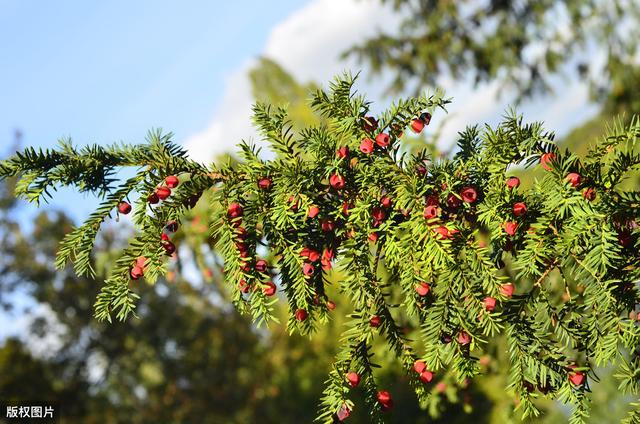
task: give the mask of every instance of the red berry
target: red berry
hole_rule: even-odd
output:
[[[442,240],[451,238],[451,233],[447,227],[443,226],[439,226],[437,227],[433,227],[432,230],[437,234],[436,238],[440,240]]]
[[[123,201],[118,204],[118,211],[122,214],[126,215],[126,214],[130,213],[130,212],[132,208],[130,204],[127,202]]]
[[[349,215],[349,211],[353,208],[353,205],[346,202],[344,202],[342,206],[342,212],[345,216]]]
[[[174,244],[170,241],[163,241],[162,243],[162,247],[163,247],[167,255],[171,255],[175,252],[176,248]]]
[[[381,205],[385,208],[389,208],[392,206],[392,202],[391,198],[387,196],[383,196],[380,201]]]
[[[307,256],[308,256],[308,259],[312,262],[317,262],[320,258],[320,253],[315,250],[311,249],[310,249]]]
[[[420,375],[419,377],[422,382],[426,384],[426,383],[430,383],[432,380],[434,375],[433,372],[429,371],[423,371]]]
[[[467,331],[461,330],[458,334],[457,340],[460,345],[466,345],[470,344],[471,340],[471,336],[466,332]]]
[[[375,138],[375,142],[379,147],[383,148],[388,146],[389,144],[390,139],[389,135],[384,133],[379,133]]]
[[[262,259],[260,259],[256,261],[255,267],[256,271],[263,273],[267,271],[268,265],[266,261]]]
[[[168,241],[170,240],[169,236],[165,233],[162,233],[161,236],[161,240],[164,241]]]
[[[586,200],[591,201],[595,200],[596,196],[596,192],[594,188],[590,187],[587,187],[583,192],[583,196]]]
[[[297,309],[295,312],[295,319],[301,322],[306,320],[308,316],[308,314],[306,310],[302,309]]]
[[[333,310],[335,310],[336,306],[335,302],[329,300],[326,304],[327,308],[332,311]]]
[[[178,186],[179,184],[179,180],[176,176],[172,175],[167,177],[166,176],[165,181],[166,185],[170,188],[174,188]]]
[[[421,114],[419,118],[425,125],[429,125],[429,124],[431,120],[432,116],[430,113],[426,112],[425,112]]]
[[[178,229],[178,222],[174,220],[169,220],[165,225],[165,229],[170,232],[175,233]]]
[[[377,232],[373,232],[368,235],[368,240],[374,243],[378,240],[378,234]]]
[[[446,390],[447,387],[446,384],[447,383],[441,382],[437,384],[436,387],[435,386],[437,392],[442,393]]]
[[[425,167],[422,165],[418,165],[416,169],[417,174],[421,176],[422,176],[426,175],[427,171],[426,167]]]
[[[272,184],[272,180],[269,178],[265,177],[258,180],[258,187],[263,190],[269,190]]]
[[[317,206],[314,205],[309,208],[307,215],[310,218],[314,218],[319,214],[320,210],[318,206]]]
[[[157,196],[160,200],[164,200],[168,198],[171,194],[171,190],[170,188],[165,186],[161,186],[156,189],[156,194]]]
[[[577,173],[568,173],[565,179],[569,182],[572,187],[576,188],[581,183],[582,179],[581,175]]]
[[[465,187],[461,190],[460,194],[462,198],[463,201],[467,203],[473,203],[477,201],[477,190],[473,187]]]
[[[156,204],[159,202],[159,198],[157,194],[155,193],[151,193],[147,198],[148,203],[152,204]]]
[[[494,310],[496,306],[496,299],[492,297],[486,297],[483,301],[484,306],[486,310],[490,312],[494,311]]]
[[[378,124],[377,120],[373,117],[369,116],[363,118],[363,129],[368,132],[372,132],[376,130],[378,128]]]
[[[321,225],[322,231],[326,232],[330,232],[334,231],[335,227],[335,222],[329,219],[325,219],[321,221]]]
[[[525,215],[527,211],[527,208],[524,202],[518,202],[513,205],[513,211],[514,215],[519,217]]]
[[[276,292],[276,285],[271,281],[269,281],[265,283],[266,285],[262,290],[265,296],[273,296]]]
[[[414,288],[416,292],[417,292],[419,296],[425,296],[429,293],[430,289],[430,285],[429,284],[425,282],[421,282],[421,283],[415,286]]]
[[[338,158],[344,159],[348,157],[349,153],[349,148],[346,146],[342,146],[337,150],[336,154]]]
[[[462,202],[461,199],[452,193],[448,196],[447,201],[447,206],[451,209],[455,210],[456,209],[460,206]]]
[[[418,134],[419,133],[422,131],[425,125],[424,122],[418,119],[414,119],[411,123],[411,128],[414,132]]]
[[[511,298],[513,294],[515,291],[515,286],[511,283],[506,283],[501,286],[499,290],[501,295],[507,298]]]
[[[506,183],[507,187],[511,190],[515,188],[519,187],[520,183],[520,179],[517,177],[511,177],[507,179]]]
[[[503,227],[506,233],[511,236],[515,235],[518,225],[516,222],[505,222],[503,225]]]
[[[241,217],[243,213],[243,209],[241,205],[236,202],[234,202],[229,205],[227,214],[229,218],[234,218]]]
[[[144,275],[144,271],[143,268],[137,265],[133,267],[130,272],[130,275],[133,280],[137,280]]]
[[[383,221],[386,217],[386,213],[384,209],[377,207],[373,207],[372,212],[372,216],[374,220],[379,221]]]
[[[247,281],[243,279],[239,282],[238,286],[239,290],[243,293],[248,293],[250,289],[250,285],[246,282]]]
[[[332,174],[330,177],[330,186],[337,190],[344,188],[345,184],[345,178],[338,174]]]
[[[420,360],[416,360],[414,363],[414,370],[419,374],[426,370],[426,363]]]
[[[347,419],[350,415],[350,409],[348,408],[346,404],[343,404],[340,409],[337,413],[337,420],[341,422]]]
[[[311,276],[314,274],[315,270],[314,266],[310,263],[305,263],[303,266],[303,272],[305,276]]]
[[[143,256],[141,256],[136,259],[136,265],[144,270],[146,261],[147,261],[147,258]]]
[[[352,388],[353,388],[357,387],[360,381],[360,376],[355,372],[350,372],[346,374],[346,378]]]
[[[368,154],[372,153],[374,149],[374,145],[373,141],[369,138],[366,138],[362,140],[362,141],[359,148],[362,153]]]
[[[381,319],[379,316],[375,315],[373,316],[372,316],[369,322],[371,327],[375,328],[379,327],[381,323]]]
[[[543,154],[542,154],[540,159],[540,163],[545,170],[550,171],[551,169],[551,163],[555,161],[556,157],[556,153],[545,153]]]
[[[424,211],[423,215],[425,219],[433,219],[439,216],[439,208],[436,206],[426,206],[424,210]]]
[[[377,393],[377,399],[378,403],[382,406],[383,411],[389,410],[393,408],[393,400],[390,393],[386,390],[382,390]]]
[[[568,374],[569,380],[572,384],[576,386],[580,386],[584,384],[586,377],[584,373],[580,371],[573,371]],[[576,366],[574,366],[570,368],[574,368]]]

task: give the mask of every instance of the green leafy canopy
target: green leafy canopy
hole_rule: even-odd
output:
[[[583,422],[589,415],[589,383],[595,366],[616,364],[621,392],[637,395],[640,387],[640,327],[635,317],[640,298],[638,287],[640,193],[619,188],[628,172],[640,166],[638,118],[625,126],[617,122],[583,160],[569,151],[561,152],[540,123],[527,124],[511,111],[496,128],[472,126],[459,134],[457,154],[450,158],[432,158],[424,151],[409,155],[401,144],[406,128],[423,126],[450,101],[439,91],[398,101],[374,118],[368,101],[353,90],[355,78],[345,74],[312,95],[311,103],[321,123],[294,132],[285,109],[259,103],[254,106],[254,122],[276,157],[266,161],[254,144],[240,143],[240,163],[205,166],[188,158],[184,150],[159,131],[150,131],[146,145],[92,146],[79,150],[66,141],[56,150],[27,149],[0,163],[0,177],[20,176],[16,195],[36,203],[49,197],[57,185],[72,185],[100,196],[104,201],[85,223],[67,234],[61,244],[56,265],[61,268],[71,261],[79,274],[92,274],[91,251],[99,226],[116,212],[121,201],[132,201],[136,234],[115,264],[96,301],[95,314],[99,320],[126,319],[135,309],[136,291],[131,269],[139,265],[150,284],[166,270],[166,253],[172,254],[172,229],[206,189],[213,193],[212,228],[235,306],[260,324],[274,321],[273,302],[287,301],[290,311],[287,328],[307,335],[329,320],[332,306],[325,289],[335,268],[345,271],[338,287],[351,301],[352,311],[322,397],[318,420],[327,423],[346,416],[355,406],[350,399],[351,386],[344,375],[357,372],[373,422],[382,421],[391,404],[380,393],[371,341],[380,337],[395,354],[420,402],[426,404],[434,388],[425,372],[450,375],[460,383],[479,374],[479,358],[491,339],[502,336],[508,341],[509,392],[518,399],[518,408],[525,418],[539,415],[534,400],[544,396],[575,405],[570,422]],[[530,189],[506,183],[514,169],[542,166],[548,171]],[[175,175],[180,182],[166,199],[154,204],[148,200]],[[122,183],[113,176],[121,167],[134,167],[137,174]],[[272,281],[278,284],[279,295],[270,293]],[[631,423],[638,414],[637,407],[628,419]],[[518,274],[509,275],[505,263]]]

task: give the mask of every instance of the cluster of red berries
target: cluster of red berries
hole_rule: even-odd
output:
[[[439,219],[443,217],[443,209],[451,213],[456,213],[463,203],[471,205],[476,203],[479,199],[479,195],[476,187],[467,185],[461,188],[458,193],[451,192],[447,197],[444,205],[441,205],[439,196],[435,193],[427,195],[425,201],[425,206],[423,214],[424,218],[428,220],[432,231],[436,234],[436,238],[440,240],[453,239],[460,231],[454,228],[452,229],[444,225],[436,225]],[[441,188],[446,189],[446,185],[443,184]]]
[[[166,200],[172,193],[171,189],[176,188],[179,184],[179,179],[175,176],[172,175],[165,178],[165,185],[162,185],[156,188],[154,192],[150,194],[147,198],[148,203],[152,204],[156,204],[162,200]]]
[[[242,226],[242,219],[244,212],[242,205],[236,201],[229,204],[227,211],[227,216],[235,230],[235,245],[243,261],[242,270],[246,273],[251,271],[248,259],[249,257],[249,248],[247,243],[248,233],[246,229]],[[265,259],[256,259],[253,267],[256,272],[264,276],[268,276],[269,265]],[[263,283],[262,291],[264,295],[269,297],[275,295],[277,289],[276,284],[269,280]],[[241,279],[237,286],[242,293],[249,293],[251,286],[245,279]],[[269,179],[269,186],[271,184]]]

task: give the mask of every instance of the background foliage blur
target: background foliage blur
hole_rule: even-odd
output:
[[[336,290],[329,295],[337,304],[332,321],[310,340],[287,334],[281,326],[257,329],[231,307],[211,238],[207,235],[210,213],[206,196],[192,212],[178,235],[181,248],[168,276],[152,287],[141,281],[133,283],[141,297],[137,312],[140,318],[109,325],[92,319],[92,306],[100,282],[75,276],[71,268],[59,273],[53,265],[57,244],[74,223],[62,212],[41,212],[30,229],[19,225],[15,217],[23,207],[13,199],[11,182],[0,186],[0,234],[4,254],[0,258],[0,305],[10,311],[12,292],[24,292],[36,302],[28,336],[6,339],[0,349],[0,399],[7,401],[54,401],[61,405],[65,422],[105,423],[188,422],[208,423],[289,422],[312,422],[345,314],[351,310]],[[409,7],[413,21],[396,37],[380,35],[355,46],[353,52],[375,70],[389,69],[398,75],[390,87],[397,91],[412,81],[420,86],[437,82],[437,77],[446,74],[460,79],[470,71],[478,82],[499,78],[515,83],[524,97],[545,89],[544,78],[572,60],[581,46],[594,43],[607,59],[593,89],[602,113],[567,135],[560,144],[582,153],[615,115],[626,121],[640,110],[640,70],[632,59],[637,52],[625,43],[629,33],[619,34],[610,25],[617,19],[629,19],[637,24],[639,11],[635,2],[548,1],[536,2],[489,1],[489,7],[475,7],[488,2],[394,1],[398,11]],[[384,365],[378,377],[393,394],[397,407],[389,417],[392,422],[505,423],[517,417],[511,397],[505,394],[506,370],[497,362],[505,353],[500,340],[493,341],[493,354],[482,359],[486,375],[461,388],[442,375],[432,383],[435,394],[433,401],[421,409],[388,352],[376,349],[378,362]],[[294,127],[318,122],[305,100],[315,83],[299,83],[275,62],[263,58],[250,74],[255,99],[288,105]],[[602,383],[596,383],[592,423],[617,422],[624,413],[627,400],[617,397],[616,381],[601,369]],[[99,280],[108,273],[108,264],[133,231],[124,221],[108,223],[94,255]],[[563,33],[546,14],[551,8],[564,8],[579,28],[558,47],[557,40]],[[558,403],[540,402],[547,415],[538,422],[565,423],[567,413]],[[531,59],[525,48],[536,44],[548,47],[537,60]],[[367,414],[356,409],[348,422],[367,422]],[[578,71],[570,77],[581,78],[588,74],[582,63],[574,62]],[[406,140],[411,148],[425,148],[425,139]],[[489,21],[497,22],[489,33],[480,29]],[[590,31],[579,26],[587,21],[587,13]],[[639,186],[637,175],[628,184]],[[286,304],[278,312],[284,317]]]

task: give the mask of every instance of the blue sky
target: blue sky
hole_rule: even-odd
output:
[[[280,0],[276,2],[189,2],[161,1],[117,1],[101,2],[67,1],[38,2],[18,0],[0,0],[0,111],[0,139],[3,145],[12,140],[14,129],[19,128],[24,134],[24,144],[47,147],[53,146],[60,137],[71,136],[76,143],[127,141],[141,141],[149,127],[160,127],[174,132],[178,141],[206,126],[224,90],[224,77],[248,58],[259,54],[271,29],[304,2],[292,0]],[[86,215],[88,206],[75,215],[76,219]],[[61,204],[68,204],[69,195],[65,190]]]

